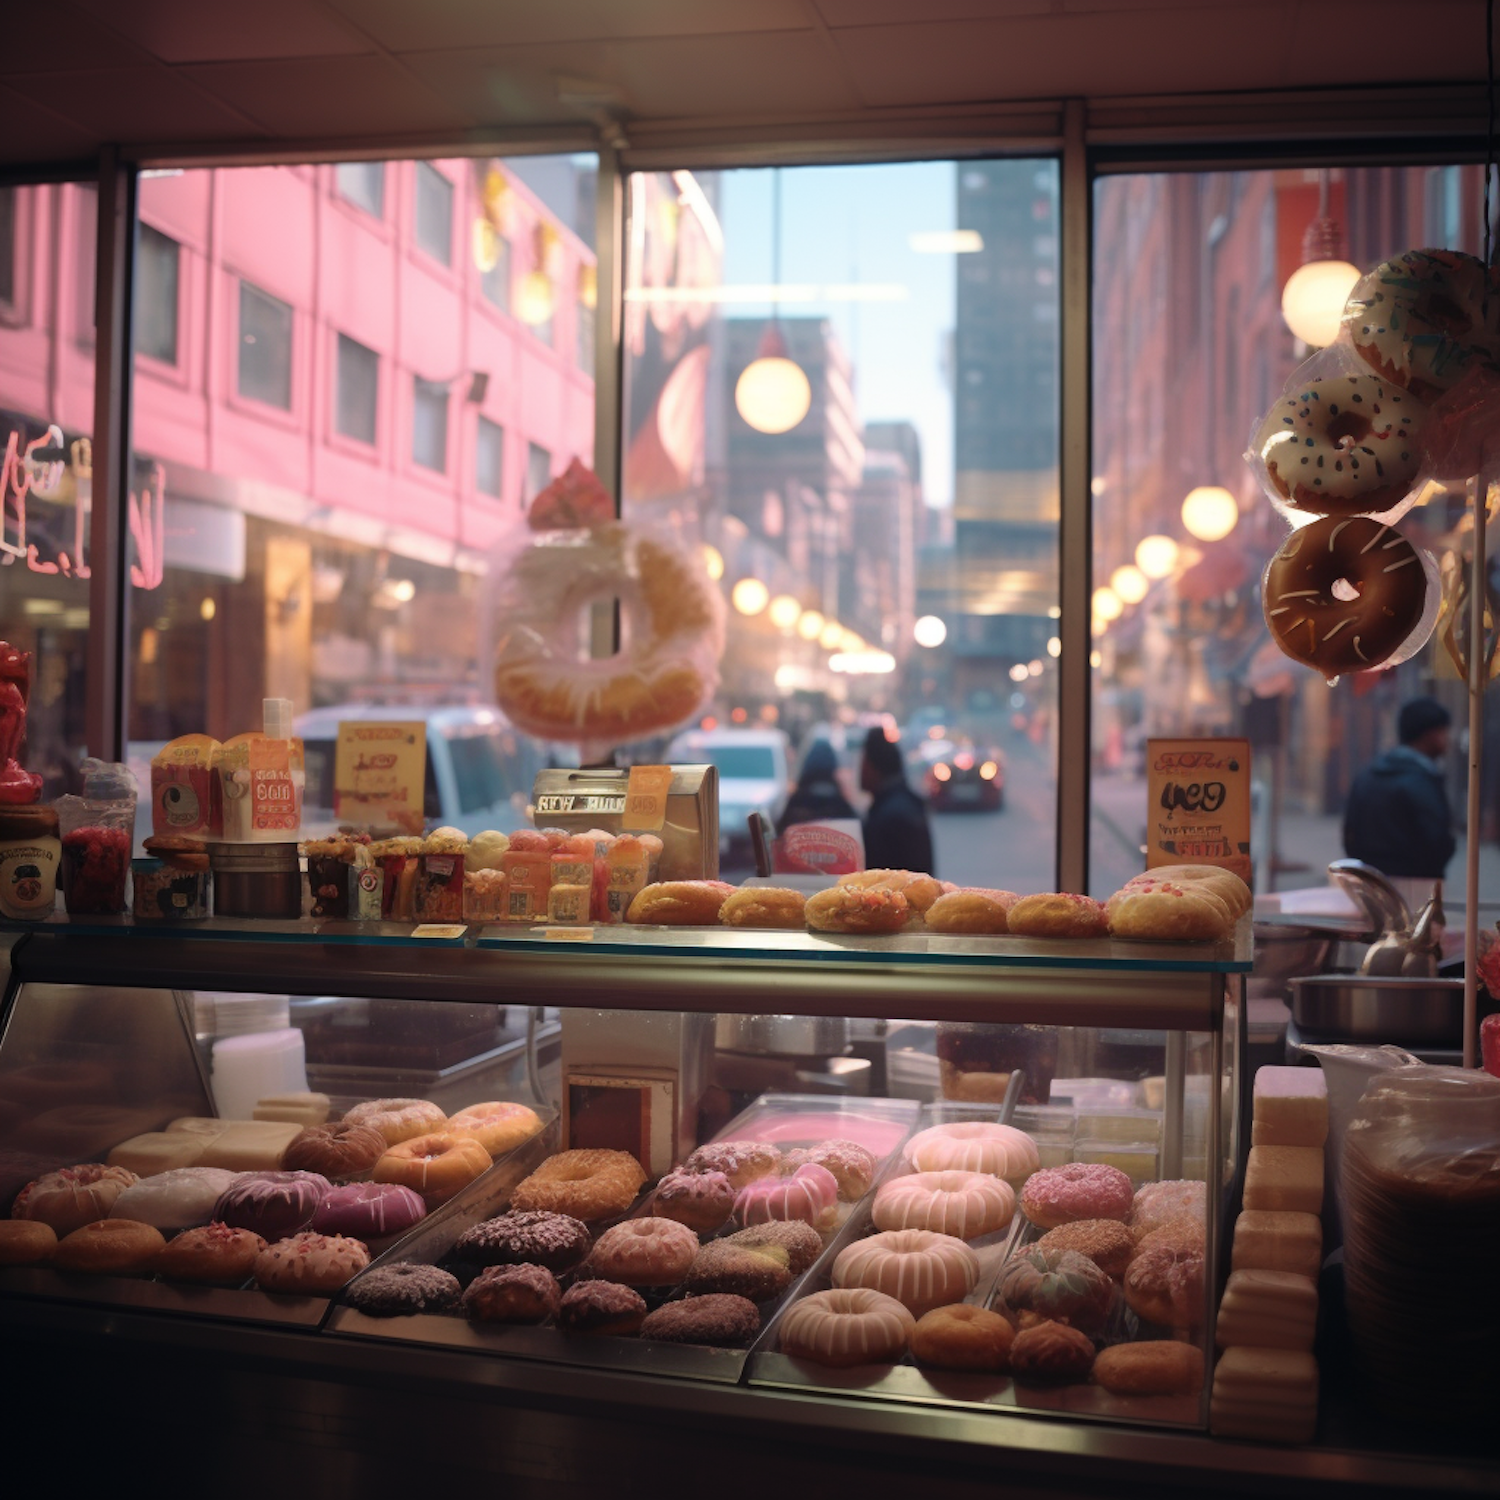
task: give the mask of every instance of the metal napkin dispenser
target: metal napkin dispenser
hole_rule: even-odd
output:
[[[717,768],[711,764],[673,766],[664,823],[658,834],[664,844],[657,875],[658,880],[716,879],[719,873],[719,809]],[[629,772],[625,768],[561,769],[540,770],[533,786],[533,817],[537,828],[554,827],[576,834],[598,828],[614,834],[621,834]]]

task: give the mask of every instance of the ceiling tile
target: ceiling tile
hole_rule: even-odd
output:
[[[921,22],[1012,17],[1027,14],[1045,14],[1057,10],[1056,0],[921,0]],[[914,19],[912,0],[813,0],[817,11],[829,27],[912,23]]]
[[[1424,0],[1418,13],[1404,0],[1319,0],[1316,5],[1303,5],[1299,11],[1295,46],[1288,48],[1286,84],[1293,87],[1359,83],[1483,81],[1485,74],[1485,6],[1466,0]],[[1352,38],[1399,38],[1399,43],[1383,46],[1350,44]]]
[[[11,165],[85,159],[97,155],[102,138],[97,134],[60,119],[28,97],[15,92],[5,84],[0,84],[0,162]]]
[[[634,106],[622,83],[616,43],[577,43],[514,47],[473,48],[404,54],[401,61],[425,82],[480,125],[573,123],[580,119],[580,110],[558,99],[557,77],[582,78],[618,89],[622,108]]]
[[[373,50],[341,17],[315,0],[255,0],[251,3],[207,3],[196,0],[74,0],[109,26],[166,62],[183,62],[351,54]]]
[[[4,45],[0,47],[0,75],[40,73],[150,64],[150,55],[125,41],[65,0],[49,0],[44,4],[17,4],[4,8]]]
[[[103,140],[124,143],[232,140],[256,135],[254,125],[230,107],[217,104],[165,66],[156,65],[112,70],[87,70],[10,78],[9,86],[57,111]]]

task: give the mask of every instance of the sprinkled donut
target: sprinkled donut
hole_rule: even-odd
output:
[[[461,1295],[460,1284],[454,1276],[438,1267],[411,1263],[399,1263],[369,1270],[354,1281],[344,1295],[348,1304],[370,1317],[410,1316],[426,1312],[443,1312],[456,1305]]]
[[[1021,1194],[1021,1207],[1027,1218],[1041,1229],[1052,1229],[1064,1224],[1086,1219],[1109,1219],[1126,1222],[1132,1210],[1134,1191],[1130,1177],[1118,1168],[1105,1163],[1082,1163],[1074,1162],[1036,1172],[1026,1181]]]
[[[1315,380],[1274,404],[1252,439],[1252,449],[1261,457],[1274,488],[1287,503],[1319,515],[1348,516],[1390,509],[1408,494],[1420,466],[1419,438],[1427,412],[1411,395],[1368,374]]]
[[[836,1258],[832,1269],[833,1286],[840,1288],[865,1287],[893,1297],[917,1317],[937,1306],[962,1301],[974,1287],[979,1275],[979,1261],[973,1250],[957,1237],[918,1229],[883,1232],[848,1245]]]
[[[740,1191],[735,1203],[734,1214],[741,1225],[749,1226],[770,1221],[799,1220],[821,1230],[831,1228],[836,1218],[838,1197],[838,1181],[827,1169],[810,1162],[800,1167],[788,1178],[759,1178]]]
[[[1273,638],[1283,653],[1332,679],[1343,673],[1377,668],[1393,655],[1423,619],[1429,581],[1418,552],[1400,533],[1367,517],[1336,520],[1327,517],[1294,531],[1268,564],[1263,585],[1263,609]]]
[[[1206,1216],[1206,1183],[1200,1180],[1186,1179],[1170,1179],[1142,1185],[1135,1193],[1129,1224],[1137,1239],[1182,1217],[1192,1218],[1201,1224]]]
[[[728,1177],[720,1171],[694,1173],[675,1171],[662,1178],[652,1198],[652,1212],[660,1217],[674,1220],[700,1234],[710,1234],[724,1225],[731,1215],[737,1194]]]
[[[564,1214],[541,1211],[516,1211],[476,1224],[460,1235],[453,1248],[453,1258],[463,1263],[480,1266],[535,1263],[557,1275],[578,1267],[588,1253],[591,1241],[590,1234],[584,1222]]]
[[[639,1330],[641,1338],[672,1342],[727,1347],[744,1346],[759,1332],[760,1320],[756,1306],[746,1298],[729,1294],[708,1294],[666,1303],[644,1318]]]
[[[815,1293],[795,1303],[782,1317],[779,1330],[780,1352],[830,1366],[847,1367],[872,1363],[893,1363],[905,1352],[917,1322],[910,1311],[897,1299],[869,1288],[851,1287]]]

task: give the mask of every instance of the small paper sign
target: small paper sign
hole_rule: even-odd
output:
[[[334,813],[338,820],[363,827],[391,826],[421,832],[422,823],[426,758],[426,725],[421,722],[391,722],[358,720],[339,723],[335,759]]]
[[[669,765],[634,766],[630,769],[621,828],[628,832],[659,832],[665,821],[667,799],[673,777],[673,770]]]
[[[1249,882],[1251,812],[1250,747],[1247,739],[1206,738],[1202,739],[1152,739],[1148,741],[1148,868],[1171,864],[1209,864],[1227,868]]]

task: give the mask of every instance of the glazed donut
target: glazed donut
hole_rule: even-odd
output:
[[[266,1241],[253,1231],[214,1222],[187,1230],[174,1237],[157,1257],[152,1268],[155,1273],[168,1279],[208,1285],[239,1285],[250,1278],[257,1258],[267,1248]]]
[[[1130,1226],[1138,1240],[1148,1233],[1161,1228],[1180,1218],[1190,1218],[1200,1226],[1204,1223],[1206,1215],[1207,1190],[1205,1181],[1190,1179],[1171,1179],[1144,1184],[1136,1190],[1129,1219]]]
[[[1026,937],[1075,939],[1101,937],[1107,935],[1108,919],[1103,905],[1090,897],[1068,893],[1047,893],[1021,897],[1010,909],[1008,916],[1009,933]]]
[[[823,1239],[812,1226],[797,1220],[767,1222],[738,1231],[717,1242],[754,1249],[774,1248],[785,1252],[789,1269],[794,1277],[800,1275],[812,1266],[823,1250]]]
[[[1491,358],[1496,350],[1496,323],[1500,320],[1493,275],[1477,257],[1445,249],[1411,250],[1376,267],[1359,280],[1346,302],[1343,319],[1356,352],[1373,370],[1421,399],[1432,399],[1450,388],[1471,369]]]
[[[421,1196],[409,1187],[387,1183],[368,1182],[334,1187],[320,1203],[310,1225],[312,1232],[328,1235],[346,1236],[365,1242],[402,1234],[426,1216],[427,1208]]]
[[[954,1170],[937,1172],[918,1172],[891,1180],[882,1186],[873,1202],[872,1219],[878,1230],[923,1229],[970,1241],[1008,1226],[1014,1214],[1015,1192],[1002,1178],[980,1172]]]
[[[579,1266],[588,1253],[591,1237],[586,1225],[579,1220],[563,1214],[540,1211],[513,1211],[472,1226],[457,1239],[452,1252],[454,1259],[462,1263],[480,1266],[533,1263],[559,1275]]]
[[[1178,864],[1158,866],[1132,878],[1122,889],[1133,889],[1165,881],[1189,888],[1204,887],[1222,900],[1236,919],[1250,910],[1253,904],[1253,892],[1245,880],[1232,871],[1218,864]]]
[[[1015,1313],[1031,1313],[1043,1319],[1061,1320],[1091,1335],[1101,1330],[1115,1302],[1115,1284],[1096,1262],[1077,1252],[1033,1246],[1008,1260],[1003,1269],[996,1287],[997,1296]]]
[[[634,1287],[661,1288],[674,1286],[682,1281],[697,1257],[700,1247],[697,1235],[690,1229],[674,1220],[656,1217],[640,1217],[612,1226],[596,1241],[581,1271],[584,1276]]]
[[[147,1272],[165,1247],[165,1239],[155,1227],[128,1220],[102,1219],[77,1228],[59,1240],[50,1262],[56,1269],[94,1274],[131,1275]]]
[[[833,1285],[838,1288],[866,1287],[893,1297],[918,1317],[936,1306],[963,1300],[974,1287],[979,1275],[979,1259],[968,1245],[953,1236],[917,1229],[882,1232],[848,1245],[835,1259],[832,1270]]]
[[[1184,1215],[1168,1221],[1138,1237],[1131,1258],[1132,1262],[1143,1254],[1158,1248],[1165,1248],[1175,1252],[1204,1251],[1206,1246],[1206,1231],[1202,1219]]]
[[[343,1118],[344,1124],[369,1126],[379,1131],[389,1147],[441,1128],[446,1124],[446,1115],[435,1103],[418,1099],[400,1098],[374,1100],[362,1103],[347,1111]]]
[[[713,1241],[703,1247],[691,1265],[684,1282],[684,1290],[690,1294],[722,1293],[742,1296],[758,1303],[768,1300],[783,1292],[793,1279],[789,1255],[784,1247],[769,1244],[756,1247],[733,1243],[726,1238]]]
[[[484,1146],[472,1136],[442,1132],[418,1136],[391,1147],[376,1164],[371,1175],[376,1183],[396,1183],[412,1189],[434,1205],[446,1202],[491,1168],[491,1156]]]
[[[1380,666],[1399,649],[1424,617],[1429,581],[1419,552],[1398,532],[1367,517],[1337,520],[1325,518],[1293,531],[1268,565],[1263,582],[1263,610],[1273,638],[1284,654],[1330,677]],[[1356,594],[1350,601],[1337,597],[1336,585]]]
[[[1013,892],[979,888],[963,888],[941,895],[925,912],[925,922],[929,930],[946,934],[976,934],[999,935],[1009,932],[1008,912],[1019,898]]]
[[[367,1247],[357,1240],[343,1236],[301,1232],[271,1245],[257,1256],[252,1268],[253,1279],[265,1291],[307,1295],[334,1292],[368,1266],[370,1258]]]
[[[1428,413],[1415,398],[1369,374],[1315,380],[1274,404],[1252,439],[1252,450],[1261,457],[1275,491],[1293,507],[1319,515],[1343,517],[1388,510],[1408,495],[1421,464],[1420,435]]]
[[[557,1313],[560,1301],[560,1287],[553,1274],[535,1263],[488,1266],[469,1286],[462,1296],[462,1308],[470,1321],[533,1324],[542,1322]]]
[[[1012,1374],[1019,1380],[1070,1381],[1084,1379],[1089,1373],[1095,1359],[1095,1347],[1092,1340],[1078,1329],[1053,1321],[1046,1321],[1018,1332],[1011,1345],[1009,1359]]]
[[[802,892],[788,888],[752,886],[737,890],[725,900],[719,911],[719,921],[724,925],[742,928],[802,930],[805,925],[804,910],[806,898]]]
[[[783,1314],[779,1328],[779,1346],[782,1353],[826,1365],[844,1368],[873,1363],[895,1363],[906,1350],[917,1320],[898,1299],[862,1286],[818,1292],[796,1302]]]
[[[220,1197],[235,1181],[237,1174],[221,1168],[190,1167],[165,1172],[146,1178],[127,1188],[115,1200],[107,1217],[127,1219],[149,1224],[165,1232],[205,1224],[211,1220],[214,1208]]]
[[[1200,1325],[1204,1317],[1204,1254],[1201,1248],[1161,1243],[1140,1249],[1127,1269],[1123,1284],[1125,1299],[1138,1316],[1148,1321],[1173,1328],[1189,1329]]]
[[[642,1338],[681,1343],[702,1344],[718,1347],[739,1347],[748,1343],[760,1329],[760,1317],[755,1305],[746,1298],[727,1294],[709,1294],[666,1303],[647,1316],[641,1323],[639,1333]]]
[[[557,1315],[558,1326],[566,1332],[621,1336],[637,1334],[647,1313],[647,1305],[643,1297],[631,1288],[605,1281],[582,1281],[574,1284],[562,1295]]]
[[[721,1141],[702,1146],[691,1153],[681,1169],[688,1174],[719,1172],[728,1178],[730,1184],[737,1192],[753,1181],[774,1174],[781,1160],[781,1153],[775,1145],[751,1141]]]
[[[1007,1368],[1010,1348],[1016,1332],[1007,1319],[997,1313],[966,1303],[931,1309],[918,1320],[910,1336],[911,1353],[919,1363],[946,1369],[1000,1373]]]
[[[823,1167],[810,1163],[800,1166],[789,1178],[763,1177],[752,1182],[739,1192],[734,1205],[734,1216],[743,1227],[771,1221],[800,1220],[822,1231],[831,1228],[837,1216],[838,1184],[833,1174]]]
[[[648,1176],[633,1156],[625,1152],[600,1149],[579,1149],[562,1152],[548,1159],[516,1187],[511,1200],[513,1210],[540,1210],[568,1215],[585,1223],[622,1215],[630,1206]]]
[[[1200,896],[1188,888],[1164,881],[1117,892],[1106,905],[1111,935],[1122,939],[1207,942],[1221,940],[1232,932],[1234,920],[1223,902],[1206,890]]]
[[[1033,1173],[1024,1184],[1021,1195],[1021,1208],[1030,1222],[1045,1230],[1083,1219],[1111,1219],[1123,1222],[1130,1216],[1134,1192],[1132,1181],[1122,1170],[1106,1163],[1086,1163],[1072,1162]]]
[[[635,895],[626,911],[626,923],[675,926],[718,926],[721,908],[735,888],[722,882],[702,880],[656,882],[644,887]]]
[[[914,911],[901,891],[882,888],[839,885],[816,893],[807,899],[804,909],[806,925],[814,930],[834,933],[885,934],[897,932],[906,926]]]
[[[135,1173],[119,1168],[91,1162],[47,1173],[27,1185],[15,1198],[11,1211],[12,1217],[46,1223],[62,1238],[87,1224],[108,1217],[119,1197],[139,1180]]]
[[[386,1137],[373,1125],[352,1123],[346,1119],[336,1125],[306,1127],[286,1146],[281,1165],[287,1170],[305,1170],[319,1173],[332,1181],[345,1181],[366,1176],[387,1149]]]
[[[498,1157],[513,1149],[540,1132],[542,1124],[535,1111],[522,1104],[506,1102],[488,1102],[468,1106],[448,1120],[446,1129],[449,1133],[474,1137],[492,1157]]]
[[[1127,1226],[1116,1220],[1100,1219],[1087,1219],[1073,1221],[1050,1230],[1037,1241],[1035,1248],[1042,1251],[1072,1251],[1086,1257],[1112,1278],[1122,1277],[1136,1249],[1135,1237]]]
[[[837,883],[840,887],[863,890],[878,890],[898,892],[904,896],[908,905],[917,912],[924,913],[944,894],[945,886],[930,874],[894,869],[872,869],[839,876]]]
[[[0,1266],[26,1266],[43,1264],[51,1260],[58,1243],[58,1238],[51,1226],[39,1221],[6,1219],[0,1221]]]
[[[231,1226],[251,1229],[271,1243],[293,1234],[309,1224],[319,1204],[333,1185],[319,1174],[305,1171],[259,1171],[240,1174],[215,1205],[212,1218]]]
[[[355,1280],[345,1293],[344,1300],[358,1311],[370,1317],[408,1316],[428,1312],[446,1312],[457,1304],[461,1295],[461,1285],[453,1275],[436,1266],[403,1262],[370,1269]]]
[[[1014,1188],[1040,1168],[1040,1153],[1031,1137],[1011,1126],[985,1121],[961,1121],[929,1127],[910,1138],[904,1155],[919,1172],[974,1171],[1005,1179]]]
[[[498,634],[494,673],[495,700],[519,729],[547,740],[629,741],[673,727],[693,714],[717,684],[717,664],[723,645],[723,603],[698,561],[674,546],[642,536],[616,521],[587,528],[544,534],[520,551],[498,580]],[[601,599],[619,600],[625,649],[610,658],[589,659],[580,654],[577,624],[587,606]]]
[[[1096,1383],[1115,1395],[1190,1395],[1202,1390],[1204,1370],[1203,1352],[1196,1344],[1169,1340],[1148,1340],[1111,1346],[1099,1352],[1094,1362],[1092,1374]]]
[[[838,1185],[838,1195],[841,1201],[856,1202],[870,1190],[878,1162],[872,1151],[854,1141],[838,1139],[831,1139],[813,1147],[792,1150],[784,1154],[777,1170],[787,1175],[808,1162],[820,1166],[832,1173]]]
[[[724,1225],[732,1214],[737,1191],[723,1172],[690,1173],[685,1171],[675,1171],[662,1178],[655,1190],[651,1203],[652,1210],[657,1216],[674,1220],[699,1234],[710,1234]]]

